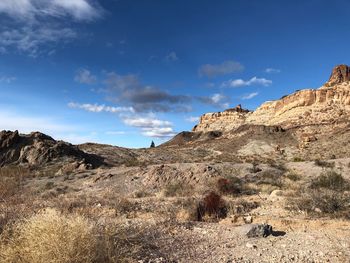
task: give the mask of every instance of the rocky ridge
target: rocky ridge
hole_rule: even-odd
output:
[[[199,124],[193,128],[193,132],[205,132],[218,130],[223,131],[227,131],[235,129],[244,124],[263,125],[273,126],[278,125],[285,129],[322,124],[330,124],[348,122],[350,115],[350,67],[346,65],[339,65],[334,68],[328,82],[318,89],[307,89],[298,91],[290,95],[285,96],[278,100],[265,102],[253,112],[247,110],[243,110],[240,105],[235,108],[216,113],[208,113],[201,116]]]
[[[25,164],[31,166],[43,166],[50,163],[65,162],[74,165],[72,168],[88,169],[97,167],[103,164],[102,158],[95,155],[86,153],[80,150],[77,146],[61,141],[57,141],[50,137],[39,132],[34,132],[28,135],[23,135],[16,131],[0,131],[0,167],[11,164],[17,165],[18,164]]]

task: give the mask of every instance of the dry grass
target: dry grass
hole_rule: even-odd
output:
[[[190,185],[182,182],[176,182],[166,185],[166,186],[163,191],[164,196],[168,197],[181,196],[187,196],[193,193],[193,187]]]
[[[94,262],[96,256],[97,240],[94,234],[94,225],[83,217],[75,215],[65,216],[52,209],[48,209],[36,215],[15,225],[11,230],[3,235],[0,254],[1,262],[8,263],[20,262],[29,263],[42,263],[46,262],[57,263],[85,263]]]
[[[19,193],[21,190],[22,183],[24,178],[28,176],[29,173],[28,170],[18,166],[19,167],[14,167],[0,168],[0,200],[4,200],[14,195]]]

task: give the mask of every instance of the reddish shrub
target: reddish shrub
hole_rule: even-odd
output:
[[[235,177],[231,177],[233,178],[219,178],[217,182],[217,187],[219,192],[223,194],[227,194],[236,195],[241,193],[242,191],[242,184],[240,179]]]
[[[205,196],[202,201],[198,203],[197,210],[197,219],[198,221],[202,221],[204,216],[207,215],[211,217],[218,218],[225,218],[227,214],[227,210],[226,205],[224,201],[219,194],[218,194],[214,192],[211,192]]]

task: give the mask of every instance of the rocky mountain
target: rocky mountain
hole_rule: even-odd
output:
[[[28,135],[23,135],[16,131],[0,131],[0,167],[11,164],[27,164],[30,166],[37,166],[41,167],[53,163],[65,162],[65,164],[71,163],[72,169],[80,168],[78,169],[84,169],[95,168],[103,164],[102,158],[95,155],[86,153],[79,149],[78,147],[62,141],[57,141],[50,137],[39,132],[34,132]]]
[[[205,132],[218,130],[223,131],[229,131],[235,129],[244,124],[263,125],[273,126],[278,125],[285,129],[304,127],[309,127],[312,131],[312,126],[321,124],[328,127],[317,132],[328,132],[329,129],[333,129],[335,125],[340,126],[348,123],[350,115],[350,67],[346,65],[339,65],[334,68],[328,82],[318,89],[310,89],[300,90],[290,95],[285,96],[278,100],[266,102],[259,107],[254,111],[243,110],[240,105],[235,108],[215,113],[207,113],[201,116],[199,124],[193,128],[193,132]]]

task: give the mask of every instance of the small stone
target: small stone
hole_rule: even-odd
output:
[[[314,211],[318,213],[322,213],[322,210],[318,208],[315,208]]]
[[[247,216],[243,218],[245,223],[247,224],[251,224],[253,221],[253,217],[251,216]]]
[[[246,243],[246,247],[248,248],[252,248],[256,249],[258,247],[255,245],[250,243]]]

